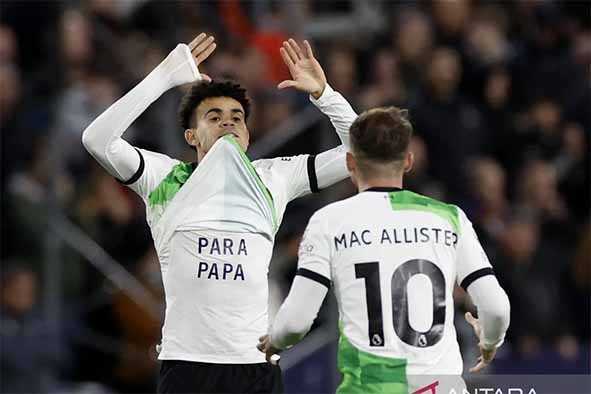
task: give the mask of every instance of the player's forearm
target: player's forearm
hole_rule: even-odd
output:
[[[327,84],[320,98],[316,99],[310,96],[310,99],[314,105],[320,109],[324,114],[328,116],[341,141],[348,149],[349,147],[349,129],[351,125],[358,116],[349,103],[341,94],[335,91]]]
[[[306,278],[300,276],[296,276],[289,294],[280,308],[274,321],[270,333],[271,343],[275,348],[284,349],[293,345],[303,338],[303,337],[310,329],[317,315],[321,305],[327,292],[327,288]]]
[[[468,292],[477,308],[479,320],[482,328],[482,336],[481,341],[483,346],[487,348],[499,347],[503,342],[510,320],[510,304],[506,294],[494,276],[486,276],[477,280],[468,287]]]
[[[335,91],[327,84],[320,98],[316,100],[311,96],[311,100],[323,113],[329,117],[343,145],[321,153],[316,156],[314,164],[315,172],[317,178],[318,188],[322,189],[331,185],[348,177],[348,172],[346,166],[345,154],[349,147],[349,129],[351,125],[357,117],[357,115],[345,98],[339,93]]]
[[[128,173],[134,174],[140,159],[134,149],[120,138],[133,122],[157,99],[166,91],[178,85],[199,80],[200,75],[191,55],[189,48],[185,44],[180,44],[145,78],[130,91],[112,105],[89,125],[83,133],[82,140],[85,147],[94,158],[113,175],[124,179]]]
[[[346,167],[346,148],[342,145],[338,147],[318,154],[315,158],[314,167],[317,179],[318,187],[321,190],[348,177],[348,171]]]

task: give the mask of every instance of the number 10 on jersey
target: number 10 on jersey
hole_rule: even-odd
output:
[[[435,345],[442,338],[446,313],[446,304],[445,279],[441,270],[433,262],[422,259],[413,259],[405,262],[395,269],[390,282],[390,287],[392,306],[392,321],[395,333],[404,343],[416,347],[427,347]],[[370,346],[375,347],[384,346],[384,328],[379,266],[378,262],[355,263],[355,274],[357,279],[364,279],[368,317],[368,333]],[[431,327],[425,332],[416,331],[410,325],[408,302],[408,282],[415,274],[424,274],[430,279],[432,286],[433,319]]]

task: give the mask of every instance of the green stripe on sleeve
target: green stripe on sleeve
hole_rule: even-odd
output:
[[[439,216],[449,222],[453,228],[455,232],[459,234],[460,230],[458,207],[444,203],[428,197],[404,190],[404,191],[389,192],[389,197],[390,203],[393,210],[413,210],[429,212]]]

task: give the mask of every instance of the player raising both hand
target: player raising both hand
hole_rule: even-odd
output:
[[[159,357],[162,362],[158,391],[163,393],[232,392],[280,392],[282,388],[280,369],[265,363],[265,357],[251,345],[267,327],[268,292],[267,275],[275,235],[289,201],[328,186],[346,177],[345,150],[342,146],[319,154],[250,161],[244,152],[249,146],[248,117],[251,108],[245,90],[235,83],[210,81],[209,77],[199,73],[198,66],[214,52],[214,38],[201,33],[190,45],[180,44],[141,82],[104,112],[83,133],[83,143],[86,148],[107,171],[141,196],[146,205],[146,214],[160,262],[166,299],[166,311]],[[195,162],[185,163],[163,154],[135,148],[120,137],[151,103],[169,89],[187,83],[193,84],[181,103],[180,118],[186,141],[196,149]],[[345,99],[330,87],[307,42],[303,51],[293,39],[283,44],[280,52],[293,78],[280,84],[281,88],[292,87],[311,94],[312,103],[329,116],[342,142],[347,142],[349,126],[357,116]]]

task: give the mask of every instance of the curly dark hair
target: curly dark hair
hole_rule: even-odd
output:
[[[180,124],[183,130],[189,129],[194,125],[193,121],[195,111],[201,102],[207,98],[216,97],[229,97],[234,99],[241,104],[245,112],[245,119],[248,118],[250,111],[250,101],[246,94],[246,89],[242,87],[237,83],[232,81],[215,81],[213,82],[199,82],[191,86],[190,90],[183,98],[179,107],[178,115]]]

